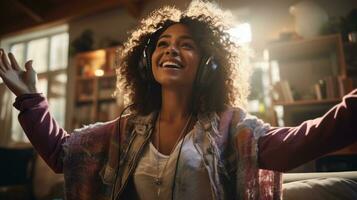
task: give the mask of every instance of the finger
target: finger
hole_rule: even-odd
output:
[[[2,69],[4,68],[0,66],[0,77],[2,73],[3,75],[5,73],[5,69]]]
[[[5,75],[6,70],[3,65],[1,59],[0,60],[0,77],[3,78],[4,73]],[[0,52],[0,59],[1,57],[1,50]]]
[[[32,71],[30,70],[34,71],[32,66],[33,60],[30,60],[25,63],[25,67],[26,71]]]
[[[10,69],[10,64],[8,59],[3,49],[1,49],[2,53],[1,60],[2,58],[2,62],[6,69]]]
[[[3,78],[4,73],[5,75],[5,70],[4,70],[0,68],[0,77]]]
[[[4,81],[4,74],[5,74],[1,69],[0,72],[0,83],[3,83]]]
[[[2,59],[2,57],[3,52],[1,48],[0,50],[0,70],[5,71],[6,69],[3,63],[1,57]]]
[[[20,71],[21,70],[18,64],[18,63],[15,58],[13,54],[11,52],[8,54],[8,58],[9,57],[12,68],[18,71]]]

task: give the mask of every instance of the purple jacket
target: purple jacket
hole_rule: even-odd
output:
[[[111,192],[111,185],[105,185],[105,177],[106,171],[110,170],[102,163],[107,163],[111,160],[108,157],[112,140],[112,135],[118,132],[117,127],[117,119],[112,121],[87,127],[76,131],[78,133],[71,136],[61,128],[57,124],[49,113],[47,101],[41,94],[26,94],[18,97],[13,105],[20,111],[19,120],[25,132],[32,143],[39,153],[54,171],[59,173],[64,171],[66,179],[66,192],[67,196],[80,192],[81,194],[81,199],[93,199],[96,194],[102,194],[98,198],[106,199]],[[249,130],[256,140],[257,146],[256,163],[259,168],[280,171],[286,171],[315,158],[353,143],[357,140],[357,126],[353,123],[357,121],[357,89],[345,96],[342,102],[334,107],[322,117],[316,119],[303,122],[300,126],[279,128],[275,127],[269,127],[264,129],[264,134],[256,137],[256,130],[251,129]],[[69,169],[65,166],[76,166],[73,162],[79,162],[92,163],[81,169]],[[76,171],[84,170],[88,173],[88,177],[78,177],[72,174]],[[71,157],[72,151],[86,156],[77,156],[72,159],[66,159]],[[104,183],[101,187],[91,187],[93,182],[99,182]],[[255,123],[259,120],[245,119],[249,123]],[[121,135],[121,140],[117,138],[120,142],[125,141],[125,136]],[[260,199],[257,195],[246,199]],[[242,139],[236,143],[239,150],[239,143],[245,139]],[[66,152],[69,143],[72,149]],[[247,185],[243,185],[243,187],[254,187]],[[72,139],[80,136],[79,140]],[[246,151],[239,151],[239,155],[244,152]],[[68,199],[77,199],[73,196]],[[245,137],[242,133],[240,137]],[[254,170],[254,165],[250,167]],[[81,184],[71,184],[76,182]],[[263,186],[259,189],[264,190]],[[240,194],[239,196],[248,196]],[[77,146],[75,142],[79,143]]]

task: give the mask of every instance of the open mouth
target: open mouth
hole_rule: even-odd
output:
[[[175,62],[169,61],[165,61],[159,64],[161,65],[158,66],[165,68],[167,68],[180,69],[184,67],[180,64]]]

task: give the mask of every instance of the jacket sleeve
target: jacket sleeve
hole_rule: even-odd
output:
[[[66,139],[69,135],[64,129],[60,127],[52,116],[49,112],[48,102],[47,101],[43,94],[37,93],[33,94],[25,94],[17,97],[13,106],[20,111],[18,118],[21,125],[25,133],[30,141],[41,156],[50,167],[57,173],[62,173],[63,167],[62,158],[61,160],[62,152],[62,145]]]
[[[267,134],[259,138],[258,145],[258,161],[260,168],[281,171],[286,171],[294,168],[306,162],[314,159],[330,152],[340,149],[357,141],[357,89],[356,89],[344,97],[342,102],[338,104],[328,111],[324,116],[304,122],[298,126],[294,127],[271,127],[267,132]]]

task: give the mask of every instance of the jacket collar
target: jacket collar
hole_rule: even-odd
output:
[[[216,112],[213,112],[209,113],[199,113],[197,117],[199,119],[198,120],[194,126],[196,129],[196,127],[206,132],[206,131],[211,132],[211,130],[214,134],[218,134],[218,127],[220,118],[218,114]],[[135,126],[135,132],[136,130],[138,134],[145,134],[153,127],[156,120],[158,116],[158,111],[156,111],[144,116],[139,116],[134,117],[131,121]]]

